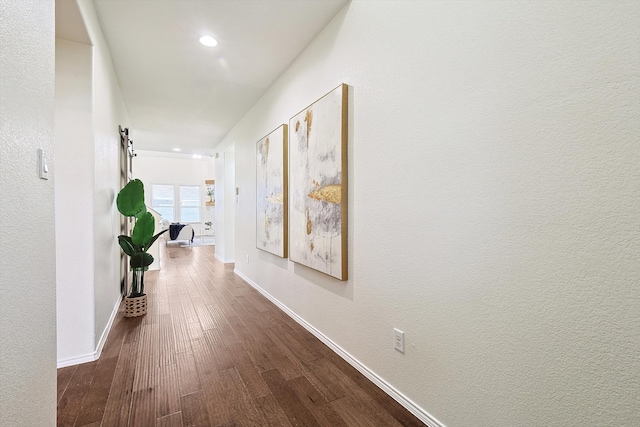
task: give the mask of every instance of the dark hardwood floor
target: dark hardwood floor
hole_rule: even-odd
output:
[[[142,318],[126,319],[119,311],[99,361],[58,369],[58,426],[139,426],[143,427],[196,426],[424,426],[421,422],[235,274],[232,265],[225,265],[214,259],[214,246],[188,248],[162,247],[162,270],[147,273],[145,278],[150,312]]]

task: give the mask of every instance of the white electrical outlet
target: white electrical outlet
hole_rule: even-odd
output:
[[[404,332],[396,328],[394,328],[394,348],[399,351],[403,353],[405,352]]]
[[[249,263],[249,254],[246,254],[246,263]]]

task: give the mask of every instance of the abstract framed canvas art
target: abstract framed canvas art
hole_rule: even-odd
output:
[[[259,141],[256,148],[257,159],[256,174],[256,248],[263,250],[284,258],[287,258],[287,236],[288,232],[287,213],[287,140],[288,136],[287,125],[283,124]]]
[[[347,280],[347,133],[348,89],[347,84],[342,84],[290,119],[289,126],[289,187],[290,191],[289,256],[291,260],[341,280]]]

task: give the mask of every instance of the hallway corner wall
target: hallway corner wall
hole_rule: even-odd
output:
[[[0,252],[0,426],[49,426],[56,424],[56,282],[56,267],[54,221],[55,144],[54,133],[54,93],[55,53],[54,0],[23,0],[19,1],[3,1],[0,31],[0,147],[0,218],[2,224],[2,242]],[[47,156],[49,167],[49,180],[41,180],[38,174],[38,149],[43,149]]]
[[[236,237],[235,220],[237,200],[236,191],[236,171],[235,146],[232,142],[225,149],[215,160],[216,187],[215,200],[216,200],[215,211],[216,247],[215,257],[223,263],[231,263],[235,262],[235,241]]]
[[[56,243],[57,351],[58,367],[94,360],[96,347],[95,337],[94,278],[94,218],[92,214],[94,201],[94,160],[92,101],[92,46],[56,37],[56,97],[55,114],[56,158],[55,199],[56,215],[55,221]]]
[[[121,299],[119,271],[120,250],[116,237],[119,233],[119,214],[115,205],[115,199],[119,189],[119,138],[118,126],[128,127],[129,118],[118,81],[113,67],[109,46],[104,38],[94,3],[90,0],[78,0],[78,5],[93,46],[92,109],[93,116],[94,172],[94,202],[93,207],[94,229],[94,269],[95,345],[98,356]]]

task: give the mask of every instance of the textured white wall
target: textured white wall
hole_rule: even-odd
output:
[[[640,420],[640,333],[640,262],[640,151],[637,146],[640,133],[640,55],[640,2],[367,1],[353,0],[300,56],[226,138],[218,150],[235,141],[237,185],[241,193],[236,220],[236,269],[246,275],[446,426],[637,425]],[[255,196],[255,150],[255,141],[343,81],[353,88],[349,154],[349,282],[342,283],[255,249]],[[392,327],[405,330],[407,346],[405,356],[392,349]]]
[[[235,146],[233,144],[224,151],[224,187],[223,198],[224,202],[222,204],[224,211],[224,223],[225,235],[224,252],[220,254],[225,262],[235,262],[235,244],[236,224],[235,220],[236,208],[236,202],[239,198],[236,194],[236,181],[235,177],[236,171],[236,163]]]
[[[119,149],[120,143],[118,126],[127,127],[129,120],[112,63],[110,51],[102,32],[94,4],[91,0],[78,0],[82,17],[93,45],[93,93],[94,167],[94,202],[93,206],[94,224],[94,293],[95,315],[95,335],[97,345],[104,340],[109,321],[120,301],[119,254],[120,248],[115,237],[119,234],[119,214],[115,205],[115,198],[120,188],[119,175]]]
[[[0,221],[2,225],[2,242],[0,246],[0,426],[41,426],[56,425],[56,353],[54,201],[55,160],[54,155],[54,2],[50,0],[25,0],[17,2],[1,0],[0,5],[0,197]],[[40,147],[47,152],[50,170],[50,180],[38,179],[36,151]]]
[[[96,349],[93,276],[94,278],[93,214],[94,192],[94,154],[92,118],[92,47],[88,45],[56,38],[56,67],[55,84],[56,104],[55,108],[56,166],[55,190],[56,273],[57,321],[57,357],[59,366],[78,363],[77,360],[92,359]]]
[[[216,219],[215,223],[216,235],[216,244],[215,257],[222,262],[227,263],[231,263],[235,261],[235,240],[236,230],[235,226],[236,206],[236,192],[235,194],[236,183],[235,146],[231,142],[215,161],[216,181]]]
[[[216,240],[215,257],[221,261],[225,262],[224,254],[226,253],[226,242],[227,238],[225,232],[225,205],[226,207],[225,196],[226,193],[225,188],[225,162],[223,153],[219,153],[218,156],[215,160],[215,169],[216,191],[215,198],[216,202],[215,207],[215,220]]]

